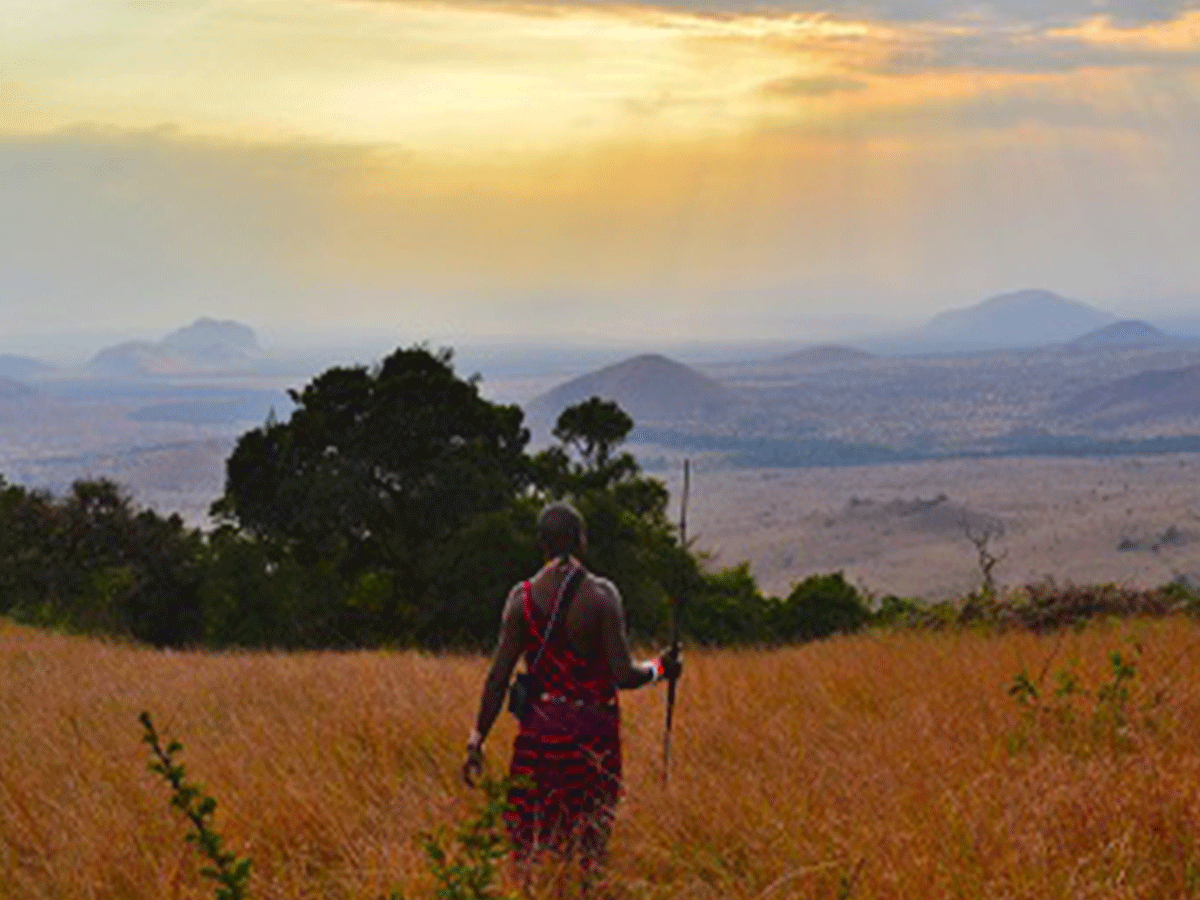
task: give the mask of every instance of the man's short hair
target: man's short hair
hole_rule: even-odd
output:
[[[583,517],[573,505],[564,501],[557,501],[544,507],[538,519],[538,540],[545,554],[551,558],[581,551],[585,528]]]

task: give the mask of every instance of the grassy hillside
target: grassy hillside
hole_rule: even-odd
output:
[[[944,634],[866,635],[773,652],[691,653],[681,692],[670,790],[659,785],[663,693],[650,690],[624,696],[628,791],[614,841],[612,894],[619,898],[1080,898],[1186,897],[1200,888],[1200,625],[1177,620],[1099,625],[1063,636]],[[252,896],[260,898],[374,898],[399,885],[418,898],[430,888],[417,832],[461,820],[473,801],[455,774],[486,662],[477,658],[378,653],[288,655],[164,653],[53,635],[0,624],[0,897],[135,900],[211,897],[162,783],[147,771],[136,715],[149,708],[162,730],[183,740],[188,771],[219,799],[218,824],[235,852],[254,857]],[[513,727],[506,717],[487,748],[493,770],[505,764]],[[1021,671],[1042,688],[1040,703],[1023,706],[1008,691]],[[1112,650],[1135,674],[1114,675]]]

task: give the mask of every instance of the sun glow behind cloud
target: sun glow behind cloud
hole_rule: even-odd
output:
[[[717,18],[647,10],[539,9],[411,2],[353,2],[349,0],[212,0],[202,5],[171,0],[135,5],[95,0],[85,16],[65,6],[20,0],[2,55],[14,88],[0,104],[0,122],[8,129],[51,129],[89,122],[136,130],[170,123],[191,134],[255,141],[296,139],[397,145],[414,152],[519,152],[625,138],[673,139],[744,132],[769,111],[758,93],[761,85],[799,75],[816,80],[837,74],[830,45],[873,40],[870,26],[807,16]]]

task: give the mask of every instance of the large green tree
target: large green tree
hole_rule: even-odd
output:
[[[242,436],[227,463],[226,492],[213,509],[218,516],[274,548],[277,554],[307,566],[334,565],[348,587],[341,601],[353,607],[359,619],[344,626],[370,640],[402,637],[416,625],[420,605],[436,581],[441,549],[478,516],[505,510],[529,484],[529,461],[523,452],[529,438],[520,407],[491,403],[479,394],[477,378],[460,378],[453,369],[451,351],[434,352],[420,346],[396,350],[375,367],[341,367],[328,370],[291,396],[297,407],[286,422],[271,422]]]

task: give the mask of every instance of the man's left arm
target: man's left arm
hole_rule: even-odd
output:
[[[518,662],[525,640],[524,618],[521,587],[517,586],[510,594],[506,602],[501,625],[498,644],[483,689],[476,723],[467,742],[467,758],[462,769],[463,778],[468,785],[473,786],[475,778],[482,774],[482,750],[483,744],[502,708],[513,670]]]

